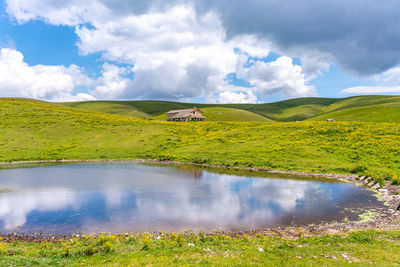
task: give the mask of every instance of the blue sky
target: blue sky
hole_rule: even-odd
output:
[[[344,97],[362,94],[398,94],[400,90],[400,39],[398,30],[400,5],[394,1],[351,3],[344,1],[321,1],[308,0],[298,4],[288,0],[284,9],[282,1],[226,1],[222,0],[210,1],[170,1],[163,3],[153,0],[121,0],[109,2],[104,0],[72,1],[28,0],[0,0],[0,96],[27,97],[53,101],[70,101],[104,99],[152,99],[217,103],[247,103],[270,102],[290,98],[311,96],[332,97]]]

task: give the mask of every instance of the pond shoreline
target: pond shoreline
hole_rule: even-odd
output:
[[[242,231],[218,231],[207,234],[244,235],[256,235],[260,234],[269,236],[276,235],[291,238],[295,238],[301,236],[311,236],[329,234],[337,234],[360,230],[371,229],[400,230],[400,186],[396,186],[388,184],[382,187],[377,183],[373,182],[373,178],[351,174],[312,173],[251,167],[229,166],[214,164],[207,164],[173,161],[164,161],[149,159],[99,159],[97,160],[48,160],[26,161],[0,162],[0,166],[11,165],[36,164],[47,163],[74,163],[107,162],[127,162],[169,164],[182,164],[209,167],[213,167],[265,172],[270,173],[310,176],[329,178],[343,180],[354,184],[366,186],[375,191],[378,197],[387,204],[388,208],[381,210],[376,214],[365,214],[364,219],[357,221],[334,222],[315,224],[292,226],[275,226],[266,228]],[[43,233],[35,235],[28,235],[21,233],[13,233],[11,234],[0,234],[0,237],[6,242],[21,241],[36,242],[53,241],[62,240],[69,237],[61,234],[60,236]]]

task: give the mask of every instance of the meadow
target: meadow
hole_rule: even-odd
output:
[[[67,107],[63,105],[27,99],[0,98],[0,162],[70,159],[82,160],[97,159],[150,159],[219,164],[229,166],[239,166],[311,172],[369,175],[382,184],[385,180],[400,185],[400,123],[349,121],[328,122],[324,121],[272,122],[270,118],[260,121],[238,121],[174,122],[158,121],[152,117],[162,115],[166,107],[161,106],[158,111],[151,115],[135,108],[129,111],[118,105],[111,107],[107,104],[100,113],[97,101],[90,109]],[[328,265],[337,266],[394,265],[400,263],[400,232],[373,230],[353,232],[347,234],[306,237],[300,229],[296,238],[290,238],[279,232],[274,236],[177,233],[81,236],[29,241],[8,240],[6,236],[0,237],[0,266],[50,265],[54,266],[93,265],[243,265],[256,264],[286,266],[315,266]],[[217,120],[222,117],[229,119],[220,107],[209,107],[209,116]],[[235,111],[236,118],[246,116],[259,120],[261,115]],[[116,109],[125,114],[112,114]],[[294,111],[286,110],[288,117]]]
[[[65,107],[61,105],[32,100],[1,98],[0,103],[0,162],[31,160],[78,159],[152,159],[217,164],[229,166],[262,167],[262,168],[330,173],[352,173],[371,176],[381,183],[386,180],[396,183],[400,183],[400,123],[334,122],[312,122],[308,121],[298,122],[190,122],[186,123],[158,121]]]
[[[255,235],[257,236],[214,234],[173,233],[143,234],[107,235],[68,237],[67,239],[42,241],[38,243],[34,242],[0,241],[0,266],[25,266],[40,265],[65,266],[86,265],[90,266],[121,265],[125,266],[150,265],[160,266],[171,265],[230,265],[305,266],[365,266],[369,265],[388,266],[400,264],[400,231],[380,231],[370,230],[354,232],[344,235],[330,235],[310,237],[304,237],[300,231],[298,237],[290,239],[279,235],[271,236]]]

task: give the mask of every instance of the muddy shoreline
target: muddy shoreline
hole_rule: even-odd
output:
[[[371,229],[390,230],[400,230],[400,186],[395,186],[388,184],[381,186],[374,182],[372,178],[353,174],[349,175],[343,174],[317,173],[312,173],[261,168],[219,165],[215,164],[203,164],[186,162],[170,161],[164,161],[143,159],[121,160],[102,160],[51,160],[29,161],[5,162],[0,162],[0,166],[48,163],[67,163],[100,162],[127,162],[169,164],[183,164],[208,167],[214,167],[234,169],[238,169],[271,173],[295,175],[312,176],[337,179],[368,187],[376,193],[378,198],[385,202],[387,209],[383,209],[369,218],[357,221],[334,222],[294,226],[278,226],[244,231],[230,232],[219,231],[207,233],[210,235],[221,234],[234,236],[247,235],[274,235],[289,238],[297,238],[301,236],[310,236],[330,234],[343,234],[352,231]],[[76,234],[72,235],[52,235],[45,233],[30,235],[22,233],[13,233],[9,234],[0,234],[0,238],[5,242],[23,241],[24,242],[57,242],[68,239],[72,237],[76,237]]]

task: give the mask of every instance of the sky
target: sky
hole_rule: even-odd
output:
[[[367,94],[400,94],[400,0],[360,0],[356,1],[340,0],[246,0],[112,0],[0,0],[0,97],[24,97],[52,101],[113,100],[163,100],[208,103],[262,103],[300,97],[344,97]]]

